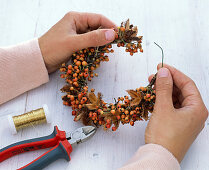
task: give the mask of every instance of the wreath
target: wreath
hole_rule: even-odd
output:
[[[113,53],[112,45],[116,43],[118,47],[125,47],[125,51],[130,53],[130,55],[139,52],[143,53],[142,44],[142,36],[137,36],[138,31],[137,27],[129,24],[129,20],[125,21],[127,22],[122,22],[120,27],[118,27],[118,30],[115,30],[116,34],[115,40],[111,43],[103,46],[87,48],[76,52],[71,56],[72,63],[68,65],[64,63],[59,70],[63,73],[59,76],[65,79],[67,84],[60,90],[66,93],[66,95],[62,96],[63,104],[72,107],[72,115],[76,117],[74,117],[74,121],[82,121],[84,125],[95,125],[96,127],[103,126],[105,130],[112,128],[113,132],[118,128],[120,123],[125,124],[129,123],[132,127],[135,121],[148,120],[148,114],[153,111],[156,95],[155,90],[152,88],[155,82],[156,76],[152,79],[149,85],[145,87],[141,87],[134,90],[126,90],[129,96],[119,97],[115,101],[114,103],[107,103],[102,100],[102,94],[99,92],[96,96],[95,89],[88,90],[87,82],[92,80],[93,77],[97,77],[99,75],[93,72],[100,66],[100,63],[104,61],[109,61],[107,54],[109,53]]]

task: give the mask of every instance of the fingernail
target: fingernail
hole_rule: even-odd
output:
[[[113,30],[109,30],[105,32],[105,37],[107,41],[113,41],[115,38],[115,31]]]
[[[168,77],[169,73],[169,70],[166,68],[160,68],[158,72],[158,76],[159,78],[164,77]]]

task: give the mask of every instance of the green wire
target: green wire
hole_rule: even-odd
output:
[[[155,45],[156,45],[161,49],[162,53],[162,66],[163,68],[164,55],[164,53],[162,47],[155,42],[154,41]]]

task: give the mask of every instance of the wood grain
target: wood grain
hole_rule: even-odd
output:
[[[191,77],[196,83],[201,92],[204,101],[207,107],[209,107],[209,59],[208,55],[209,51],[209,14],[208,10],[209,0],[177,0],[173,1],[157,0],[133,0],[129,1],[121,0],[109,0],[103,1],[91,0],[87,1],[77,0],[44,0],[0,0],[0,46],[5,46],[15,44],[35,37],[39,37],[69,11],[91,12],[103,14],[118,24],[123,20],[130,18],[131,23],[138,26],[140,34],[144,36],[143,44],[144,50],[144,54],[137,54],[130,56],[124,52],[124,49],[115,48],[115,53],[110,55],[110,62],[104,64],[98,69],[99,77],[94,79],[89,86],[95,88],[103,93],[105,101],[111,102],[114,97],[121,96],[126,94],[125,90],[142,86],[148,84],[147,79],[148,75],[156,72],[156,66],[161,60],[161,51],[153,44],[154,40],[164,48],[165,56],[165,62],[174,66],[181,70]],[[44,135],[51,133],[54,125],[58,125],[60,129],[67,130],[73,130],[82,125],[74,122],[71,113],[71,109],[62,105],[60,88],[65,84],[59,77],[59,72],[50,75],[50,82],[36,89],[30,91],[0,106],[0,147],[3,147],[14,142]],[[74,149],[70,163],[60,160],[50,165],[47,169],[95,170],[100,169],[100,170],[115,169],[121,167],[134,153],[139,147],[144,144],[144,133],[147,122],[139,122],[133,127],[129,126],[121,126],[117,132],[104,132],[101,128],[92,139]],[[35,109],[43,105],[45,102],[48,106],[53,117],[53,123],[50,125],[42,125],[20,131],[16,136],[11,135],[6,128],[5,115],[10,113],[14,114]],[[207,122],[205,127],[191,147],[181,165],[183,170],[194,170],[198,169],[205,170],[209,169],[208,159],[209,157],[209,127]],[[44,150],[19,155],[7,160],[0,164],[0,169],[15,169],[26,164],[45,152]]]

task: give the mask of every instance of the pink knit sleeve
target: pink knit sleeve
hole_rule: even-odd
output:
[[[161,146],[156,144],[146,144],[138,149],[138,150],[135,154],[128,162],[128,163],[118,170],[180,170],[180,166],[177,160],[168,150]]]
[[[35,39],[28,42],[23,43],[15,46],[6,47],[4,48],[0,48],[0,104],[1,104],[27,91],[37,87],[49,81],[48,73],[39,47],[38,41],[39,40]]]

